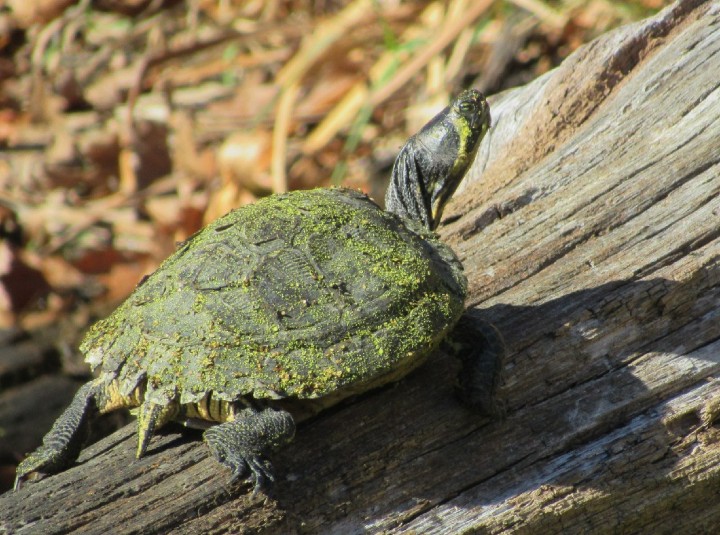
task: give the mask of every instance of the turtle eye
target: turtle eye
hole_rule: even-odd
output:
[[[475,109],[476,107],[474,102],[467,101],[463,101],[459,103],[459,109],[463,114],[467,114],[471,113],[476,110]]]

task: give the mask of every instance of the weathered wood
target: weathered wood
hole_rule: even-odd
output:
[[[453,209],[454,221],[442,230],[464,261],[471,283],[470,303],[503,331],[509,350],[502,393],[509,410],[505,422],[483,421],[457,405],[451,391],[457,365],[441,353],[404,381],[323,414],[300,428],[294,443],[274,457],[278,476],[272,499],[250,494],[249,484],[228,488],[228,473],[214,462],[195,434],[173,431],[153,441],[148,457],[133,461],[133,427],[125,428],[84,451],[76,467],[0,497],[0,528],[15,533],[115,533],[360,532],[607,533],[710,533],[720,522],[720,427],[712,421],[720,408],[720,144],[720,8],[717,2],[680,1],[654,18],[606,35],[575,53],[563,66],[526,87],[491,100],[496,125]]]

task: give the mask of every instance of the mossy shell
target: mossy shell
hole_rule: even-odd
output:
[[[166,404],[173,399],[193,404],[207,394],[229,401],[243,397],[259,399],[333,399],[361,391],[403,375],[424,361],[462,314],[467,282],[458,259],[433,233],[382,210],[362,193],[345,189],[320,189],[275,195],[226,214],[189,239],[151,275],[142,281],[132,295],[110,316],[92,326],[81,346],[87,361],[109,381],[116,380],[125,394],[146,380],[145,400]]]

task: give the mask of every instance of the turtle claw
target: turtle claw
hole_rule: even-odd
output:
[[[274,483],[275,479],[272,470],[272,466],[270,462],[259,457],[253,457],[245,461],[246,467],[243,474],[237,474],[237,476],[243,476],[248,475],[248,479],[252,479],[254,483],[252,494],[256,495],[261,491],[265,489],[270,485]],[[239,477],[236,477],[234,471],[233,481],[237,481]],[[250,474],[246,474],[249,470]]]
[[[253,489],[253,495],[266,488],[266,484],[275,482],[273,477],[271,464],[266,460],[262,459],[259,455],[247,454],[232,447],[233,445],[213,438],[215,433],[206,433],[205,438],[209,445],[212,453],[216,460],[231,469],[231,483],[234,484],[243,479],[250,479],[254,482]]]
[[[52,450],[43,445],[21,462],[16,469],[16,476],[13,489],[16,491],[19,490],[30,474],[37,471],[50,471],[49,469],[59,464],[63,457],[63,452]]]

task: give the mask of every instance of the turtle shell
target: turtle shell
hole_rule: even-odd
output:
[[[436,236],[419,225],[382,210],[365,195],[348,189],[318,189],[275,195],[230,212],[191,237],[151,275],[145,278],[119,308],[91,328],[80,347],[89,363],[109,381],[117,380],[123,394],[131,391],[142,381],[146,381],[145,399],[164,404],[175,398],[182,403],[195,403],[208,393],[228,401],[247,396],[264,399],[343,397],[402,376],[421,363],[462,315],[467,282],[458,259]]]

